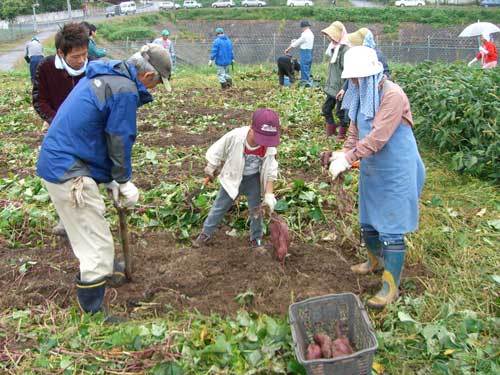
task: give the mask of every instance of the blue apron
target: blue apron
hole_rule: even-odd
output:
[[[419,199],[425,179],[425,167],[419,154],[412,128],[402,122],[384,147],[378,152],[361,160],[359,187],[359,217],[360,223],[370,225],[380,233],[393,234],[403,234],[417,230],[418,225],[419,213]],[[368,119],[358,111],[357,120],[358,131],[360,140],[367,136],[371,130],[373,119]]]

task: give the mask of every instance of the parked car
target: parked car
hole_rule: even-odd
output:
[[[136,7],[136,3],[133,1],[127,1],[119,4],[120,9],[121,13],[125,14],[126,15],[131,14],[135,14],[137,9]]]
[[[114,6],[110,6],[106,7],[105,15],[107,17],[105,18],[117,16],[121,15],[121,9],[119,5],[112,5]]]
[[[212,3],[211,7],[212,6],[214,8],[229,8],[234,6],[235,5],[232,0],[217,0],[216,2]]]
[[[425,0],[396,0],[395,2],[395,6],[401,7],[410,6],[425,6]]]
[[[500,6],[500,0],[482,0],[480,3],[481,6],[486,8],[491,7],[496,7]]]
[[[242,0],[241,5],[245,7],[250,7],[254,6],[258,7],[262,7],[267,5],[265,1],[261,0]]]
[[[195,0],[185,0],[183,4],[183,8],[187,9],[190,8],[202,8],[202,4],[198,2]]]
[[[161,1],[158,6],[160,10],[171,10],[180,9],[180,4],[178,4],[172,1]]]
[[[312,0],[287,0],[287,6],[293,7],[298,6],[298,7],[303,6],[307,7],[309,6],[313,6],[314,4]]]

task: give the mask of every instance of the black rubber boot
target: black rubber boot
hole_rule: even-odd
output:
[[[227,82],[223,82],[225,83],[221,83],[221,89],[224,90],[228,88],[228,86]]]
[[[105,293],[106,279],[103,278],[93,282],[82,282],[80,279],[79,274],[76,281],[77,287],[77,292],[78,302],[80,307],[84,312],[93,314],[102,311],[102,307]]]
[[[229,88],[233,86],[232,78],[227,78],[226,80],[227,88]]]

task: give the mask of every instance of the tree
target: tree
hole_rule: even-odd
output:
[[[0,18],[12,22],[16,19],[17,16],[26,12],[26,10],[29,6],[27,0],[0,0]]]

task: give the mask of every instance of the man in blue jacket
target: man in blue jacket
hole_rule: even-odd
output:
[[[113,238],[108,224],[104,217],[105,205],[97,184],[104,184],[123,207],[132,208],[139,199],[139,191],[131,181],[132,175],[131,155],[137,132],[136,125],[136,112],[139,107],[154,100],[148,90],[163,82],[169,90],[171,63],[167,51],[156,45],[146,45],[127,61],[96,61],[89,64],[86,71],[86,77],[81,79],[60,107],[43,141],[37,165],[37,173],[42,178],[57,212],[63,223],[73,250],[80,263],[80,270],[76,281],[79,306],[86,312],[93,313],[101,310],[107,280],[114,276],[115,271],[123,271],[123,266],[115,262]]]
[[[215,31],[217,36],[213,43],[210,58],[208,65],[211,66],[214,61],[217,68],[217,76],[223,90],[232,86],[232,80],[229,74],[229,67],[234,61],[233,47],[230,39],[224,34],[224,30],[220,27],[217,27]]]

